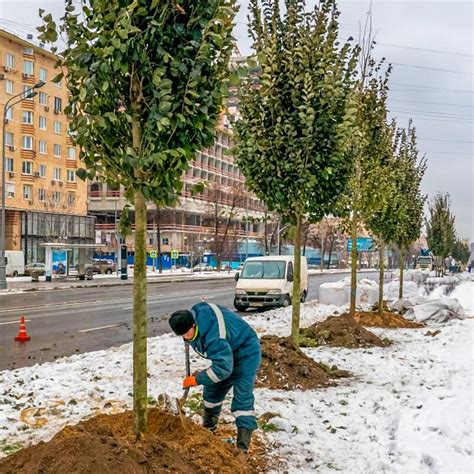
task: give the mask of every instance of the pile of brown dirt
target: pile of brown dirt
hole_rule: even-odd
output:
[[[304,390],[336,385],[334,379],[344,377],[348,377],[351,375],[348,371],[339,370],[336,366],[330,367],[315,361],[303,353],[290,337],[284,338],[268,335],[262,337],[260,340],[262,352],[262,364],[257,374],[256,387],[286,390],[300,389]]]
[[[301,339],[299,344],[303,347],[312,347],[326,345],[337,347],[356,348],[377,346],[382,347],[386,347],[391,344],[389,340],[380,338],[367,330],[347,314],[340,316],[332,316],[322,322],[317,323],[311,326],[300,330]]]
[[[5,474],[22,473],[71,473],[92,474],[145,473],[240,473],[257,472],[263,470],[251,466],[240,451],[205,429],[185,418],[182,424],[180,417],[157,409],[149,409],[149,430],[144,440],[136,441],[133,431],[133,415],[130,411],[113,415],[99,415],[76,425],[66,427],[48,442],[42,442],[19,451],[0,461],[0,472]]]
[[[356,312],[355,317],[356,321],[363,326],[387,328],[419,328],[424,327],[424,324],[417,323],[406,319],[400,315],[396,313],[385,312],[381,315],[377,312]]]

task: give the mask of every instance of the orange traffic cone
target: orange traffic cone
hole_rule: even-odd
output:
[[[20,323],[20,327],[18,335],[14,338],[16,340],[14,341],[25,342],[30,341],[31,337],[27,334],[26,330],[25,319],[22,315]]]

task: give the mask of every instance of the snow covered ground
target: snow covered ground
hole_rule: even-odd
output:
[[[317,360],[352,371],[354,378],[341,382],[338,386],[322,390],[301,392],[295,391],[287,392],[256,389],[256,409],[259,415],[268,412],[279,413],[269,421],[280,430],[265,433],[276,455],[287,461],[288,472],[365,472],[468,473],[474,470],[473,433],[473,359],[474,319],[464,319],[422,329],[398,330],[373,330],[379,335],[390,338],[395,343],[391,348],[354,350],[330,348],[305,349],[306,353]],[[132,368],[131,344],[122,347],[64,358],[55,362],[0,373],[0,450],[8,451],[18,443],[24,445],[51,438],[62,427],[99,412],[114,412],[131,408]],[[169,335],[149,339],[149,396],[154,397],[164,392],[175,398],[181,394],[180,384],[184,373],[184,358],[182,340]],[[248,320],[259,333],[286,335],[290,331],[291,307],[249,316]],[[344,309],[307,302],[302,309],[301,326],[308,325]],[[472,303],[474,283],[469,281],[458,287],[460,301],[467,306]],[[192,370],[206,365],[204,360],[193,357]],[[441,333],[434,337],[424,335],[429,330],[440,329]]]

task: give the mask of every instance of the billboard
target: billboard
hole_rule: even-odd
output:
[[[67,250],[52,250],[52,275],[67,275]]]
[[[358,237],[356,240],[356,248],[358,252],[365,251],[375,251],[375,245],[373,239],[369,237]],[[347,249],[349,253],[352,249],[352,239],[348,239],[347,248]]]

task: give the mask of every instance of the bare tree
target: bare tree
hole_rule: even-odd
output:
[[[203,217],[203,222],[213,228],[213,250],[216,254],[217,266],[217,270],[220,271],[223,257],[230,255],[235,245],[237,237],[236,219],[239,212],[243,207],[245,200],[245,196],[244,192],[241,188],[234,186],[221,186],[217,183],[212,182],[208,184],[204,192],[207,194],[207,199],[208,203],[205,215]]]

